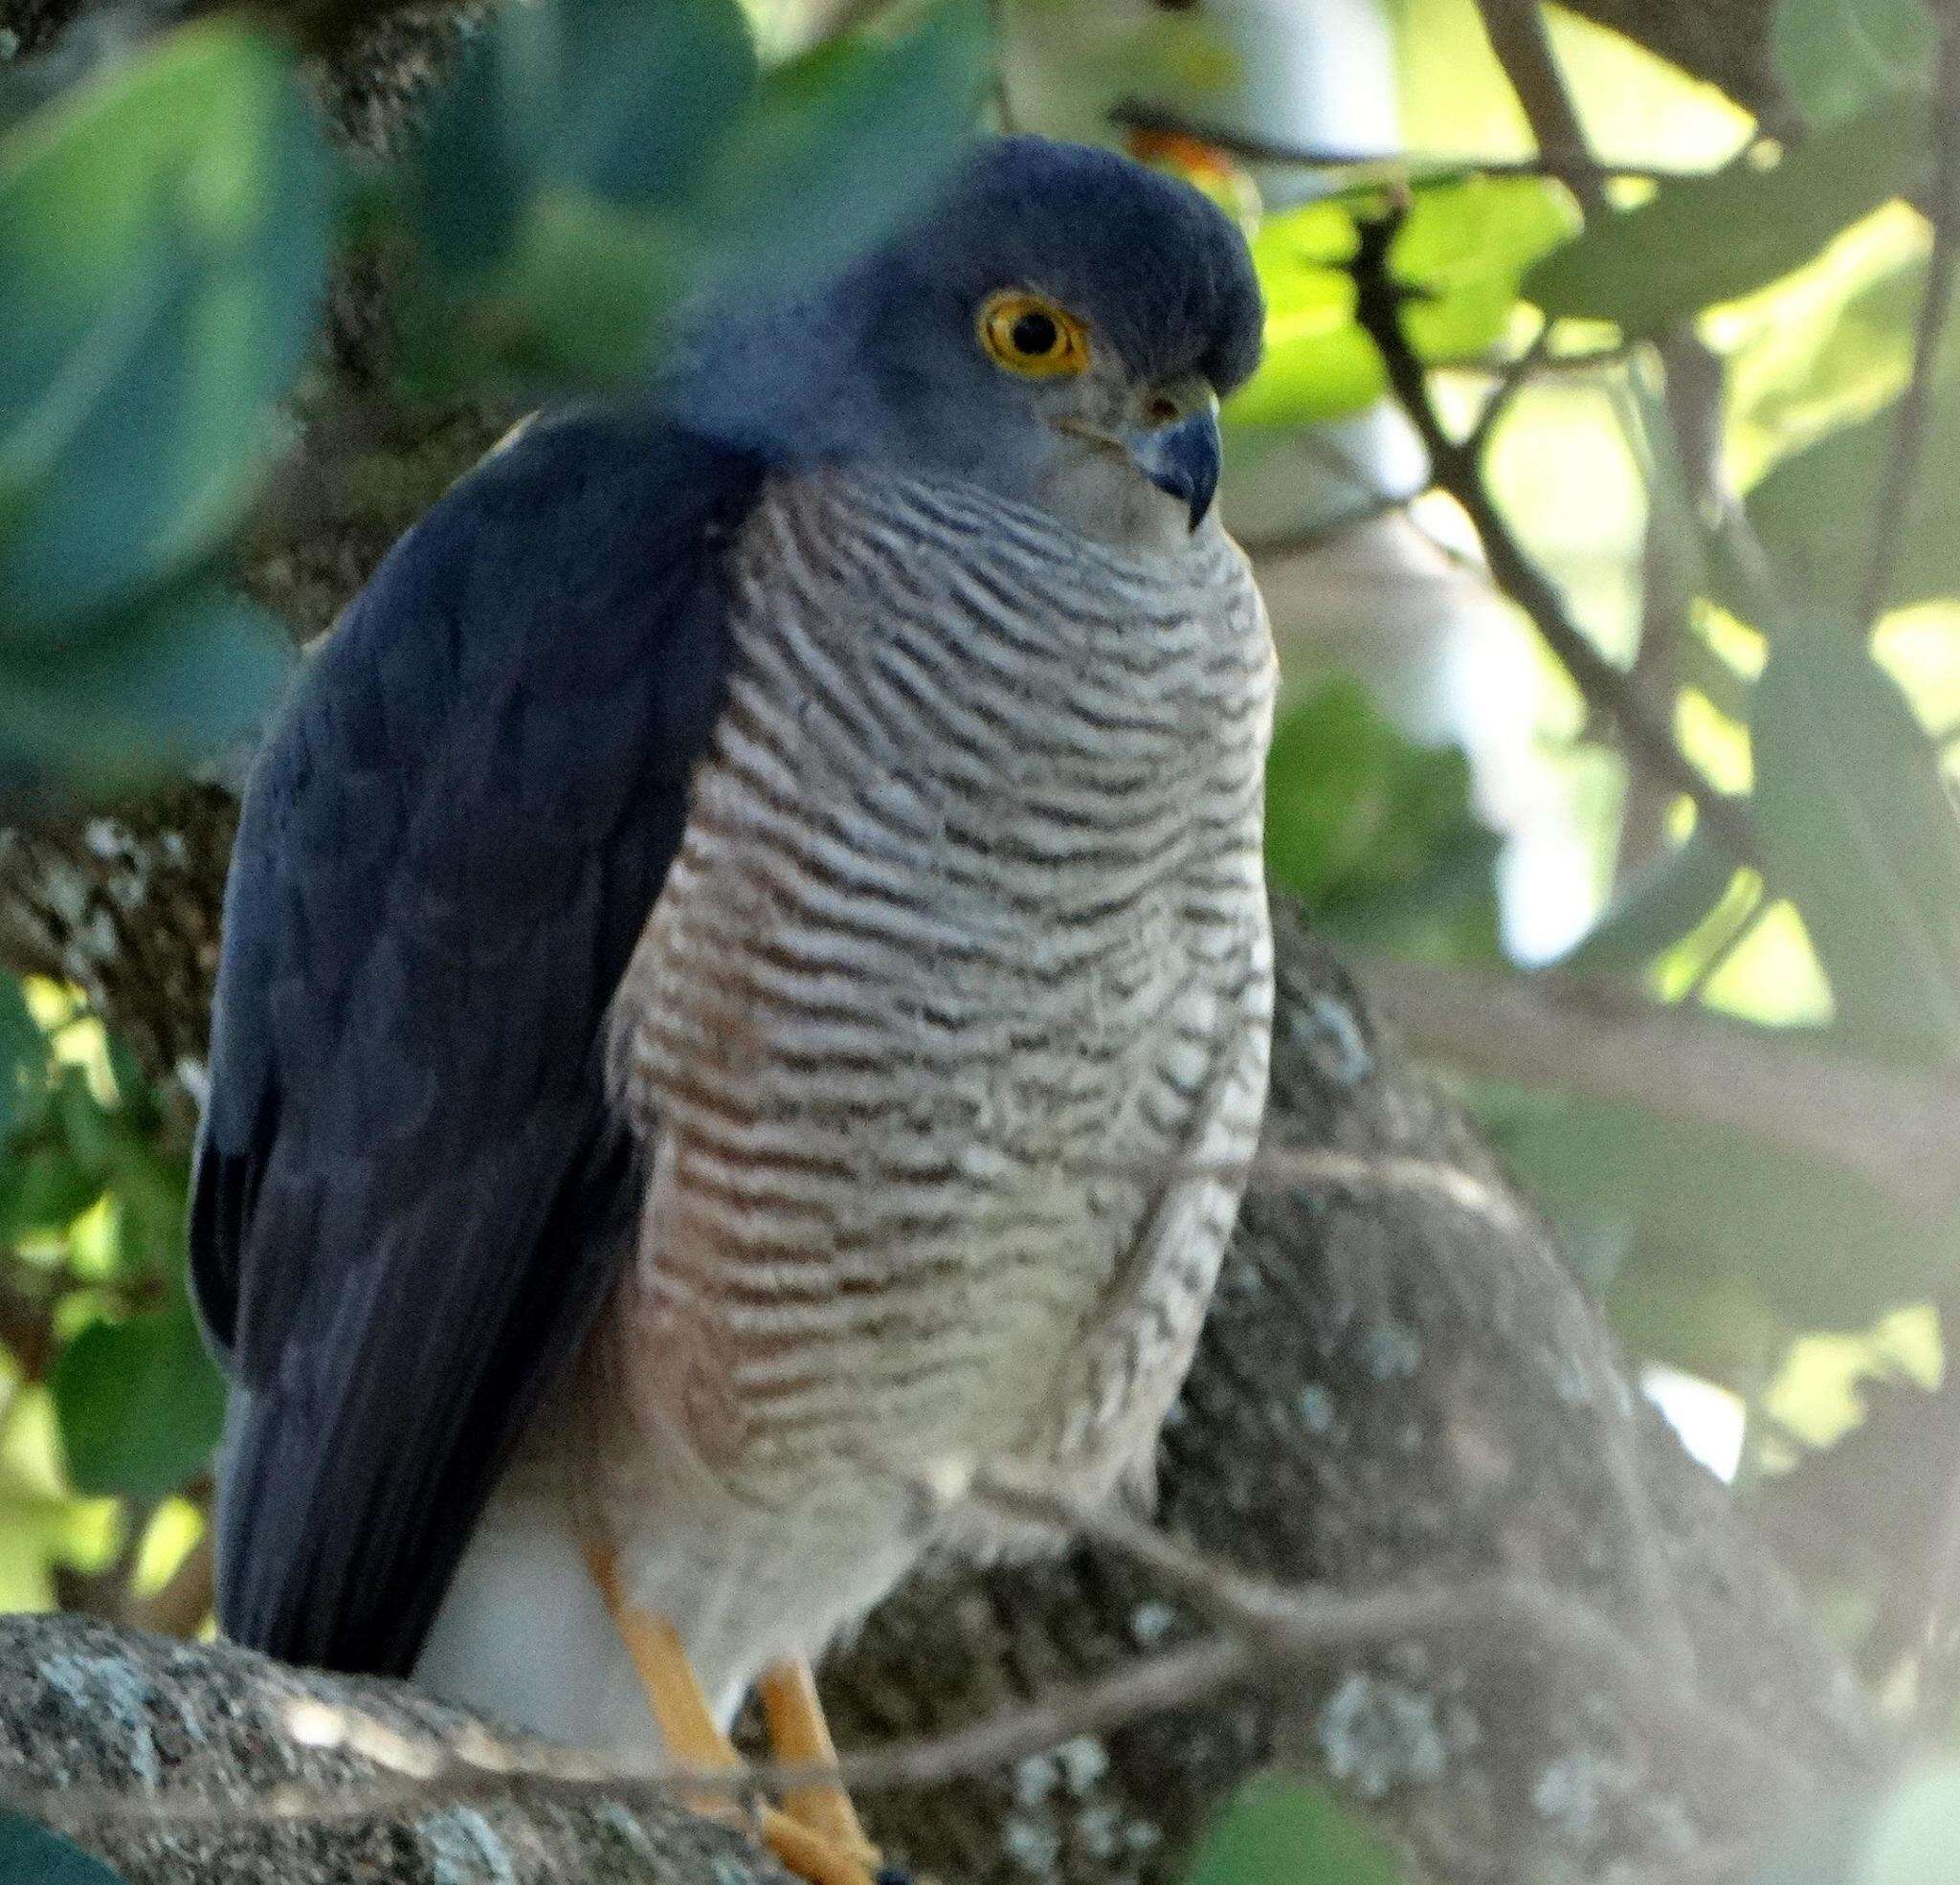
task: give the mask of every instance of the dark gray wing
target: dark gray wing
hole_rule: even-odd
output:
[[[691,766],[708,741],[725,688],[725,541],[754,502],[763,470],[747,457],[655,419],[587,416],[539,423],[468,477],[394,548],[305,675],[253,774],[228,886],[207,1113],[193,1184],[190,1263],[200,1311],[233,1379],[218,1518],[219,1622],[232,1638],[296,1662],[398,1674],[411,1667],[489,1491],[543,1390],[572,1357],[612,1279],[636,1209],[632,1149],[602,1095],[602,1018],[680,840]]]

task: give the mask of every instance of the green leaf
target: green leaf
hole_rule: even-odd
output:
[[[1820,127],[1843,122],[1893,93],[1927,82],[1937,40],[1935,24],[1922,0],[1780,0],[1772,21],[1771,47],[1774,71],[1789,94],[1813,124]]]
[[[1326,1790],[1295,1779],[1274,1776],[1250,1781],[1206,1830],[1186,1885],[1303,1885],[1303,1881],[1325,1881],[1327,1885],[1400,1885],[1405,1874],[1391,1846]]]
[[[552,0],[500,10],[474,47],[430,128],[415,166],[413,191],[425,252],[445,271],[458,276],[486,268],[515,248],[528,198],[541,188],[592,197],[615,209],[643,210],[683,201],[756,83],[755,59],[744,15],[732,0]]]
[[[924,206],[969,144],[988,78],[991,42],[988,10],[979,0],[938,0],[897,34],[877,26],[836,38],[771,72],[688,209],[687,225],[701,250],[706,277],[718,292],[784,294],[788,286],[809,284],[846,263]]]
[[[1391,272],[1412,291],[1406,324],[1417,354],[1432,365],[1469,362],[1485,356],[1505,334],[1525,270],[1573,232],[1579,217],[1566,192],[1544,179],[1472,176],[1417,185],[1390,256]],[[1258,373],[1235,398],[1230,412],[1236,423],[1295,425],[1328,419],[1362,410],[1386,390],[1386,375],[1375,348],[1354,321],[1354,286],[1348,271],[1356,241],[1354,203],[1328,201],[1305,205],[1268,219],[1253,238],[1253,253],[1267,302],[1266,355]]]
[[[1807,619],[1777,637],[1753,699],[1754,809],[1771,881],[1796,905],[1830,983],[1839,1025],[1860,1040],[1912,1057],[1960,1059],[1960,821],[1933,748],[1897,683],[1873,660],[1848,625]]]
[[[1860,600],[1873,538],[1873,501],[1885,487],[1898,421],[1896,402],[1869,417],[1840,428],[1782,460],[1752,487],[1748,499],[1748,518],[1789,588],[1804,595],[1813,610],[1851,616]],[[1916,477],[1883,606],[1892,609],[1960,592],[1960,361],[1950,346],[1935,369],[1933,397]]]
[[[1277,729],[1268,764],[1267,859],[1273,877],[1304,898],[1321,926],[1351,944],[1455,958],[1489,956],[1494,950],[1495,908],[1492,873],[1499,843],[1471,808],[1469,765],[1459,749],[1419,747],[1386,719],[1358,682],[1341,678],[1288,714]]]
[[[1548,255],[1526,275],[1522,293],[1551,318],[1614,322],[1631,336],[1654,336],[1701,310],[1760,289],[1809,260],[1833,236],[1892,198],[1919,188],[1927,174],[1931,144],[1930,115],[1924,100],[1891,100],[1806,140],[1772,164],[1759,165],[1750,154],[1707,176],[1670,180],[1645,204],[1597,220],[1573,240]]]
[[[72,1481],[83,1495],[168,1496],[208,1465],[221,1430],[225,1388],[203,1342],[189,1302],[181,1299],[167,1309],[148,1312],[120,1322],[97,1321],[82,1329],[60,1350],[49,1380]]]
[[[5,1199],[5,1224],[10,1235],[60,1233],[101,1196],[103,1186],[102,1174],[89,1171],[66,1144],[40,1143],[0,1166],[0,1199]]]
[[[1588,1245],[1615,1241],[1627,1250],[1607,1297],[1616,1327],[1646,1355],[1741,1386],[1770,1353],[1801,1331],[1860,1330],[1949,1278],[1960,1260],[1960,1213],[1938,1215],[1905,1204],[1841,1168],[1771,1148],[1741,1131],[1661,1117],[1631,1105],[1529,1095],[1539,1103],[1516,1107],[1495,1135],[1507,1163],[1567,1235]]]
[[[1810,270],[1772,291],[1765,327],[1733,363],[1731,410],[1750,457],[1781,460],[1845,425],[1862,420],[1898,395],[1909,376],[1915,325],[1927,279],[1923,255],[1872,269],[1855,256],[1847,266],[1836,256],[1826,262],[1828,291],[1821,297]]]
[[[681,296],[792,295],[854,257],[923,203],[969,143],[986,72],[987,12],[977,0],[943,0],[902,32],[865,28],[750,83],[747,56],[718,26],[679,34],[680,52],[663,37],[665,80],[648,93],[634,55],[646,23],[619,0],[590,0],[561,20],[550,8],[505,10],[504,34],[479,65],[471,95],[438,133],[421,180],[419,221],[437,279],[407,318],[410,347],[424,386],[454,394],[510,374],[537,391],[620,386],[652,366]],[[613,75],[630,74],[612,130],[588,124],[590,88],[611,100]],[[633,110],[673,111],[663,157]],[[498,120],[519,92],[528,99],[506,127]]]
[[[0,1807],[0,1885],[125,1885],[121,1874],[55,1832],[16,1811]]]
[[[1542,178],[1471,176],[1425,187],[1416,192],[1390,255],[1392,274],[1414,292],[1404,317],[1411,340],[1421,357],[1434,364],[1477,360],[1503,338],[1526,269],[1572,236],[1582,223],[1572,200],[1561,187]]]
[[[549,127],[548,160],[601,199],[630,208],[680,202],[692,191],[709,165],[718,141],[753,94],[758,70],[746,16],[734,0],[557,0],[564,110]]]
[[[1581,976],[1607,977],[1637,974],[1700,926],[1720,905],[1736,875],[1736,863],[1700,828],[1683,842],[1654,860],[1622,888],[1590,932],[1555,965],[1560,972]]]
[[[28,1081],[44,1068],[48,1043],[29,1011],[20,981],[14,975],[0,972],[0,1141],[12,1132],[18,1120]]]
[[[316,113],[298,88],[293,54],[234,17],[179,28],[136,59],[37,114],[0,144],[0,632],[73,621],[210,552],[235,522],[271,446],[271,408],[289,387],[314,329],[325,265],[329,166]]]
[[[1266,302],[1265,351],[1258,370],[1232,400],[1229,410],[1234,423],[1293,425],[1319,422],[1363,410],[1386,390],[1386,377],[1378,352],[1354,321],[1355,290],[1349,269],[1356,239],[1352,209],[1337,202],[1308,204],[1265,220],[1250,244]]]
[[[292,671],[295,652],[282,626],[258,607],[212,588],[192,586],[93,623],[65,650],[0,645],[0,796],[37,798],[55,789],[97,791],[126,787],[181,768],[256,732]]]

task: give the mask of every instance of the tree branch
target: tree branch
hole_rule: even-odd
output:
[[[1526,976],[1376,960],[1361,965],[1361,977],[1418,1053],[1473,1074],[1637,1106],[1665,1118],[1749,1134],[1793,1154],[1854,1174],[1911,1209],[1936,1215],[1960,1202],[1960,1171],[1951,1170],[1950,1147],[1960,1142],[1960,1081],[1860,1061],[1793,1032],[1728,1021],[1701,1009],[1660,1006],[1548,975]]]
[[[1855,1696],[1727,1504],[1652,1413],[1537,1219],[1459,1119],[1405,1072],[1333,961],[1283,915],[1272,1133],[1281,1148],[1250,1195],[1192,1378],[1164,1441],[1159,1499],[1170,1557],[1140,1563],[1134,1538],[1100,1516],[1064,1556],[929,1573],[886,1606],[824,1672],[825,1692],[849,1759],[879,1837],[919,1869],[969,1885],[1156,1885],[1176,1876],[1188,1842],[1237,1778],[1277,1762],[1314,1772],[1378,1814],[1447,1885],[1569,1885],[1671,1867],[1757,1837],[1775,1787],[1735,1785],[1736,1760],[1711,1758],[1727,1718],[1748,1722],[1771,1759],[1844,1785],[1875,1753]],[[374,1800],[375,1763],[352,1748],[279,1752],[254,1698],[266,1692],[428,1723],[432,1707],[382,1685],[277,1675],[236,1652],[103,1637],[69,1620],[15,1626],[16,1668],[0,1641],[0,1780],[14,1792],[189,1785],[178,1823],[130,1811],[89,1835],[139,1885],[191,1876],[236,1885],[301,1885],[352,1873],[386,1885],[422,1885],[414,1842],[476,1826],[452,1885],[490,1885],[514,1853],[546,1849],[602,1877],[608,1813],[655,1839],[692,1839],[662,1874],[678,1885],[743,1884],[768,1870],[638,1796],[484,1771]],[[1307,1592],[1314,1618],[1281,1659],[1222,1628],[1167,1570],[1191,1552],[1233,1592]],[[190,1812],[203,1796],[256,1805],[297,1772],[306,1783],[266,1826]],[[1693,1696],[1721,1697],[1715,1719],[1683,1714]],[[1050,1759],[1032,1750],[1058,1733],[1074,1750]]]
[[[1479,13],[1493,50],[1519,100],[1548,172],[1566,182],[1577,197],[1589,220],[1609,209],[1602,173],[1594,161],[1572,100],[1560,74],[1540,0],[1477,0]]]

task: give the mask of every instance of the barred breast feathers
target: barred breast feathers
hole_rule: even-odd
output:
[[[615,1005],[612,1066],[622,1104],[656,1152],[640,1263],[644,1335],[664,1346],[661,1415],[718,1463],[831,1444],[863,1410],[943,1447],[1022,1446],[1032,1408],[1055,1408],[1057,1436],[1084,1418],[1054,1400],[1064,1376],[1120,1425],[1145,1379],[1182,1371],[1238,1194],[1222,1177],[1167,1184],[1167,1161],[1223,1172],[1250,1158],[1263,1097],[1271,971],[1261,865],[1262,778],[1273,686],[1271,637],[1243,557],[1213,522],[1177,557],[1126,553],[1086,541],[1036,512],[963,489],[832,473],[771,486],[736,547],[732,581],[733,682],[680,851]],[[1106,1365],[1062,1365],[1067,1347],[1102,1318]],[[1140,1293],[1130,1256],[1162,1244],[1167,1252]]]

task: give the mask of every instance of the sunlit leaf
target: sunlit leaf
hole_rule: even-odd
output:
[[[1856,632],[1843,623],[1805,620],[1777,637],[1753,699],[1754,806],[1770,879],[1796,904],[1830,981],[1839,1024],[1856,1037],[1908,1054],[1960,1059],[1960,821],[1932,746],[1897,684],[1868,654]]]
[[[1298,1885],[1310,1880],[1341,1885],[1401,1885],[1405,1873],[1389,1844],[1324,1788],[1302,1780],[1275,1776],[1253,1781],[1212,1821],[1187,1876],[1187,1885]]]
[[[1861,597],[1875,532],[1875,506],[1885,488],[1897,432],[1897,403],[1827,434],[1775,465],[1751,490],[1747,502],[1750,521],[1789,587],[1814,609],[1850,615]],[[1960,593],[1960,349],[1948,347],[1935,369],[1929,412],[1909,503],[1899,526],[1898,549],[1883,605],[1890,608]]]
[[[1923,100],[1892,100],[1815,135],[1767,165],[1746,157],[1708,176],[1670,180],[1646,204],[1595,220],[1578,237],[1538,262],[1526,277],[1522,292],[1549,317],[1611,321],[1632,335],[1651,336],[1705,308],[1756,291],[1806,262],[1834,235],[1895,196],[1915,189],[1926,177],[1930,148],[1930,113]]]
[[[1253,236],[1251,246],[1266,304],[1265,352],[1258,371],[1232,399],[1229,415],[1238,424],[1303,424],[1362,410],[1386,390],[1385,375],[1375,348],[1354,322],[1355,289],[1349,270],[1357,237],[1351,209],[1342,202],[1311,203],[1268,218]]]
[[[0,628],[11,633],[96,611],[214,545],[234,521],[270,448],[271,406],[288,388],[314,328],[325,265],[328,164],[317,115],[297,85],[294,55],[276,41],[231,16],[177,29],[138,58],[33,116],[0,146]]]
[[[1897,206],[1882,211],[1829,246],[1813,264],[1733,309],[1738,337],[1728,377],[1728,457],[1745,485],[1756,482],[1769,467],[1840,427],[1862,420],[1897,396],[1909,375],[1916,318],[1924,292],[1926,229],[1917,212]]]
[[[1624,885],[1590,932],[1556,965],[1563,973],[1600,977],[1636,974],[1697,929],[1721,904],[1736,874],[1734,859],[1700,828],[1683,842],[1653,861]]]
[[[1935,24],[1922,0],[1780,0],[1772,21],[1771,46],[1774,68],[1787,92],[1815,125],[1822,126],[1845,121],[1892,93],[1927,81],[1936,42]]]
[[[117,1494],[157,1498],[176,1490],[209,1463],[222,1422],[225,1388],[206,1350],[189,1303],[180,1299],[167,1308],[85,1327],[61,1349],[50,1379],[70,1477],[83,1494]]]
[[[55,1832],[16,1811],[0,1807],[0,1885],[124,1885],[122,1874]]]
[[[1578,221],[1570,201],[1559,188],[1540,179],[1471,177],[1424,184],[1415,189],[1391,253],[1391,272],[1412,291],[1406,316],[1411,342],[1422,358],[1435,364],[1476,360],[1495,346],[1506,331],[1525,269],[1571,233]],[[1309,204],[1269,219],[1254,237],[1253,252],[1267,302],[1266,355],[1258,372],[1235,398],[1230,412],[1236,423],[1296,425],[1361,410],[1387,389],[1380,357],[1354,320],[1354,286],[1348,268],[1356,247],[1355,207],[1346,200]]]
[[[1539,178],[1473,176],[1417,190],[1391,255],[1392,273],[1414,291],[1403,319],[1418,354],[1431,362],[1475,360],[1496,344],[1505,332],[1526,270],[1577,232],[1581,220],[1571,198],[1558,185]]]

